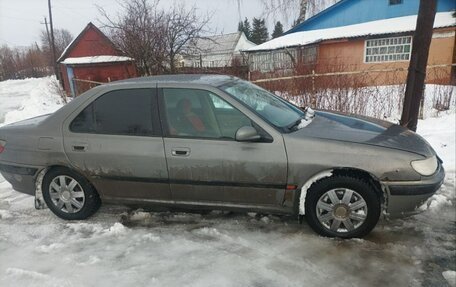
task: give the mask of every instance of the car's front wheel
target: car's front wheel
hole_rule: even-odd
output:
[[[61,167],[55,168],[47,172],[43,179],[42,185],[43,197],[48,207],[54,214],[63,219],[68,220],[80,220],[88,218],[98,210],[101,204],[101,201],[98,194],[91,184],[82,176],[75,172],[69,169]]]
[[[323,179],[313,184],[307,192],[305,207],[306,212],[305,216],[308,223],[316,232],[324,236],[345,238],[362,237],[368,234],[375,226],[379,219],[381,208],[381,203],[379,197],[370,183],[362,179],[345,176],[334,176],[332,177]]]

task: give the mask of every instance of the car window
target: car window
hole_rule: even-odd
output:
[[[97,99],[83,110],[70,124],[70,130],[74,132],[118,135],[147,136],[153,135],[152,112],[153,108],[152,97],[152,90],[148,89],[127,89],[108,92]]]
[[[295,122],[304,116],[304,112],[282,99],[259,87],[249,82],[239,80],[220,86],[221,89],[226,92],[249,108],[271,124],[281,129],[286,129],[286,127]]]
[[[91,133],[95,132],[95,130],[93,122],[93,104],[92,104],[88,106],[74,119],[70,125],[70,130],[74,132],[81,133]]]
[[[171,88],[163,90],[164,103],[169,134],[172,136],[183,137],[212,138],[213,139],[235,139],[236,132],[240,127],[247,126],[252,126],[251,120],[230,104],[218,96],[208,91],[193,89],[180,89]]]

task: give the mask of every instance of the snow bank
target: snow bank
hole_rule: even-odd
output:
[[[450,287],[456,287],[456,271],[446,271],[442,273],[443,276],[447,281]]]
[[[34,78],[22,80],[9,80],[0,82],[0,126],[6,124],[45,114],[52,113],[65,104],[62,99],[55,91],[55,77],[45,77],[43,78]]]
[[[429,118],[425,120],[419,120],[418,125],[417,133],[423,136],[431,145],[437,153],[443,160],[443,165],[446,172],[446,178],[444,183],[440,190],[436,194],[432,196],[428,202],[428,209],[437,216],[445,208],[452,208],[456,202],[455,177],[456,171],[456,113],[452,113],[436,118]],[[456,219],[456,211],[454,211],[455,217]]]
[[[74,286],[70,282],[60,279],[49,276],[45,274],[34,271],[26,270],[18,268],[6,268],[6,276],[10,277],[13,279],[23,282],[27,286],[40,286],[59,287]]]
[[[443,164],[446,172],[455,173],[456,158],[456,149],[455,145],[456,135],[456,113],[450,113],[436,117],[428,118],[424,120],[419,120],[418,124],[417,133],[424,137],[431,145],[437,153],[443,160]]]

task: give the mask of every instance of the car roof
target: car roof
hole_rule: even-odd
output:
[[[225,75],[207,74],[178,74],[174,75],[164,75],[132,78],[113,82],[113,84],[118,83],[154,83],[161,84],[165,83],[167,84],[174,83],[184,83],[204,85],[208,85],[217,87],[226,83],[234,81],[239,80],[239,78],[232,76]]]

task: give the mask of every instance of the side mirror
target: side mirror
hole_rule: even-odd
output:
[[[235,136],[236,141],[243,142],[248,142],[257,141],[261,139],[261,137],[255,128],[254,128],[250,126],[245,126],[238,129]]]

